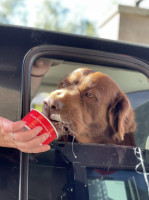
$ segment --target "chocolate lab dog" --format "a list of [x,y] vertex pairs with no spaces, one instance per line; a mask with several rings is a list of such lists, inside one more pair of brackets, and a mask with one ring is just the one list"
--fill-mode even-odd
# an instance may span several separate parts
[[132,109],[128,99],[124,93],[120,89],[116,83],[109,77],[107,75],[100,72],[95,72],[92,70],[85,68],[81,68],[74,71],[59,83],[59,89],[54,91],[48,95],[44,101],[43,108],[43,113],[52,121],[58,132],[62,137],[69,135],[75,137],[76,141],[80,143],[92,143],[113,144],[131,146],[135,146],[133,134],[136,128],[136,124],[134,118],[134,113]]

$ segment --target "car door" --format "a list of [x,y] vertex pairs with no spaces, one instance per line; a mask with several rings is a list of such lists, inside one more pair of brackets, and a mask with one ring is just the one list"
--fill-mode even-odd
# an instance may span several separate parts
[[[12,199],[31,200],[35,200],[78,199],[113,199],[117,200],[121,194],[122,199],[148,199],[148,178],[146,178],[149,167],[148,152],[148,99],[149,95],[148,84],[149,69],[148,62],[148,47],[133,45],[125,43],[103,40],[96,38],[84,37],[73,35],[35,30],[16,27],[1,27],[1,33],[4,39],[3,44],[3,48],[1,48],[3,64],[2,67],[3,72],[1,82],[1,87],[5,92],[1,102],[1,115],[10,118],[8,113],[12,113],[12,120],[20,119],[28,113],[33,107],[41,112],[42,108],[43,100],[48,93],[56,89],[59,81],[74,69],[82,67],[87,67],[96,71],[100,71],[109,75],[127,95],[136,114],[137,129],[135,133],[135,137],[136,143],[139,148],[98,144],[85,144],[58,142],[56,141],[52,142],[50,151],[40,154],[35,155],[22,153],[19,154],[17,169],[17,178],[12,177],[16,182],[16,193],[10,192]],[[15,89],[17,93],[11,101],[8,96],[10,85],[14,96],[13,90]],[[5,71],[9,63],[16,68],[13,72],[9,70]],[[4,81],[8,71],[11,75],[9,84]],[[2,104],[8,104],[10,109],[3,112]],[[8,160],[5,156],[5,166],[8,166]],[[5,187],[5,194],[7,197],[8,187]],[[10,62],[8,59],[10,54]],[[4,169],[1,169],[2,174]],[[12,83],[15,83],[15,87]]]

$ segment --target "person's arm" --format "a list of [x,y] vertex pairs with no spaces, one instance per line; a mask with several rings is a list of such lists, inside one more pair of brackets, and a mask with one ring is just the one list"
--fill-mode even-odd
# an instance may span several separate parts
[[0,117],[0,146],[3,147],[7,147],[19,149],[21,151],[27,153],[36,153],[48,151],[50,148],[50,146],[48,145],[42,145],[42,143],[49,137],[49,133],[45,133],[39,136],[37,136],[41,130],[42,129],[41,127],[37,127],[31,130],[25,131],[21,131],[26,123],[23,121],[13,122],[7,119]]

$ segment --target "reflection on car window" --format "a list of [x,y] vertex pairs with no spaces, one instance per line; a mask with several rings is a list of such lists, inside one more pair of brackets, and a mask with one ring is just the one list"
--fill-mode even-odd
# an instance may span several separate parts
[[137,200],[141,199],[146,200],[148,199],[148,193],[146,189],[146,185],[143,176],[142,176],[134,171],[124,170],[109,170],[109,171],[102,169],[91,169],[90,167],[87,171],[88,179],[89,194],[90,200],[97,200],[101,199],[106,200],[117,200],[121,199],[122,200]]

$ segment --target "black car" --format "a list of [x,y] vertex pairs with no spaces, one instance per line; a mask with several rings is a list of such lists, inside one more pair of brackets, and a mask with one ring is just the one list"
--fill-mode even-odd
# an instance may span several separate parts
[[86,67],[103,72],[107,74],[116,81],[119,86],[129,99],[136,115],[137,129],[135,133],[135,141],[138,147],[132,147],[96,144],[84,144],[59,142],[55,141],[51,144],[52,149],[44,153],[35,155],[19,152],[18,150],[0,147],[0,200],[7,200],[75,200],[145,200],[149,199],[149,185],[148,181],[149,163],[149,125],[148,127],[149,108],[149,47],[89,37],[45,31],[22,27],[6,26],[0,25],[0,115],[14,121],[21,119],[33,108],[41,110],[43,99],[48,93],[56,88],[59,81],[67,74],[77,68]]

